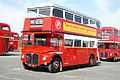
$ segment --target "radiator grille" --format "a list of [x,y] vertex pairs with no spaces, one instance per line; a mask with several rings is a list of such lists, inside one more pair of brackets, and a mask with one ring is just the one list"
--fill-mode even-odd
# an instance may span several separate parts
[[38,55],[36,54],[27,54],[26,57],[26,62],[29,64],[35,64],[33,65],[38,64]]

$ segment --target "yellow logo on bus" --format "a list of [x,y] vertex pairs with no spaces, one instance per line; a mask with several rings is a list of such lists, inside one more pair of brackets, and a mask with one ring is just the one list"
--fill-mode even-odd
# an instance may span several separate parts
[[65,31],[72,32],[84,35],[91,36],[96,36],[97,32],[96,29],[88,27],[81,25],[74,24],[66,22],[64,22],[63,25],[63,30]]

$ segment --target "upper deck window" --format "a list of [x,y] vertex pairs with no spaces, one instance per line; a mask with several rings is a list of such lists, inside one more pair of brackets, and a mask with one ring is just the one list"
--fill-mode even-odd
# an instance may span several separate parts
[[88,24],[88,19],[85,17],[83,17],[83,24]]
[[93,21],[91,18],[90,23],[91,24],[95,24],[96,23],[94,19]]
[[69,20],[73,20],[73,14],[66,12],[65,13],[65,18]]
[[27,11],[29,13],[37,13],[37,8],[28,8]]
[[3,27],[0,27],[0,30],[5,30],[10,31],[9,27],[5,26],[1,26]]
[[27,9],[28,15],[33,16],[39,16],[37,15],[42,16],[50,16],[50,8],[48,7],[37,7],[35,8],[29,8]]
[[28,8],[27,10],[27,14],[30,18],[31,17],[37,16],[37,8]]
[[75,15],[75,21],[81,23],[81,17],[79,16]]
[[63,18],[63,11],[62,10],[54,9],[53,10],[53,16],[54,16],[58,17]]
[[39,14],[45,16],[50,16],[50,8],[48,7],[40,7],[39,10]]
[[102,32],[102,36],[108,36],[112,34],[112,30],[103,30]]

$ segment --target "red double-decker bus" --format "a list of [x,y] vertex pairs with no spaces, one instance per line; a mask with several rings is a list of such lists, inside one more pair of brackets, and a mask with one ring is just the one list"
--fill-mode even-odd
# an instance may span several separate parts
[[95,65],[97,64],[97,57],[98,59],[97,52],[97,40],[96,36],[97,32],[95,26],[93,27],[90,26],[91,23],[91,25],[95,25],[97,24],[99,28],[99,21],[96,20],[96,19],[88,17],[77,12],[75,12],[71,10],[57,5],[51,4],[44,4],[46,5],[42,5],[39,7],[28,8],[28,13],[33,16],[25,19],[24,26],[22,33],[22,53],[21,58],[23,65],[25,69],[38,68],[39,66],[43,66],[47,68],[50,72],[57,72],[62,71],[62,68],[65,67],[82,64],[86,64]]
[[11,36],[9,42],[9,51],[17,51],[18,49],[18,45],[19,37],[18,33],[14,32],[11,32]]
[[0,55],[2,55],[6,52],[8,51],[8,46],[10,35],[11,29],[10,31],[10,26],[8,24],[4,23],[0,23],[0,45],[1,43],[0,50]]
[[118,47],[119,43],[120,43],[118,35],[118,29],[117,29],[113,27],[101,27],[100,31],[101,35],[101,39],[97,42],[99,42],[98,46],[99,48],[100,59],[103,60],[109,60],[116,61],[120,59],[120,55]]

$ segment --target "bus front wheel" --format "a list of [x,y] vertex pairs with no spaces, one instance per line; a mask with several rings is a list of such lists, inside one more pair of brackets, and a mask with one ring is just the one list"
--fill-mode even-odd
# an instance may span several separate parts
[[58,58],[53,58],[53,59],[49,65],[48,66],[48,71],[52,73],[54,73],[62,71],[62,66],[63,68],[62,63],[62,61]]
[[24,63],[23,64],[24,69],[29,70],[33,69]]

